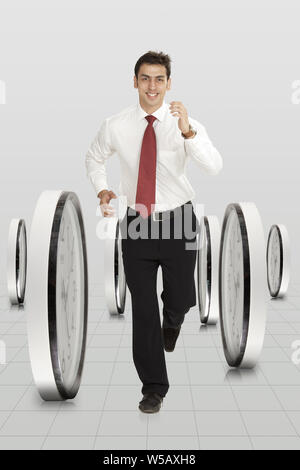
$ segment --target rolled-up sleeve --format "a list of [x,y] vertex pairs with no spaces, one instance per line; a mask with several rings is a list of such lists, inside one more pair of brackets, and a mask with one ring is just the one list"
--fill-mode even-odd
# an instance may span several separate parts
[[204,171],[209,174],[214,175],[218,174],[221,170],[223,166],[223,161],[221,156],[217,149],[214,146],[208,136],[204,126],[197,121],[193,119],[189,118],[190,125],[197,131],[197,135],[192,138],[184,140],[185,150],[187,157],[191,157],[197,164],[199,164]]
[[94,188],[97,195],[101,190],[105,189],[109,189],[107,182],[106,171],[105,166],[105,162],[115,151],[111,142],[109,124],[109,119],[105,119],[101,126],[99,131],[90,146],[86,155],[85,160],[85,164],[86,168],[87,176],[90,180]]

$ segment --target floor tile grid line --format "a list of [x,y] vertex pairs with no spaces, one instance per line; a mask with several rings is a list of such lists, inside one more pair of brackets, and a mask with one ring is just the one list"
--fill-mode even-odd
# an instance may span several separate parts
[[276,397],[281,407],[284,414],[294,430],[297,436],[300,437],[300,435],[297,430],[290,418],[290,417],[285,409],[285,408],[273,387],[272,384],[270,384],[266,375],[260,367],[260,370],[265,378],[266,381],[269,387],[273,393]]
[[[267,317],[267,324],[270,325],[282,323],[289,325],[290,323],[293,329],[294,329],[294,325],[290,322],[287,321],[282,315],[281,311],[275,310],[271,310],[273,311],[268,310]],[[281,317],[281,321],[272,321],[272,314],[273,314],[275,313]],[[290,333],[281,333],[284,334],[292,334]],[[269,335],[269,330],[267,330],[268,332]],[[299,321],[300,323],[300,319],[299,317]],[[271,330],[270,333],[271,335]]]
[[[232,394],[233,398],[235,402],[242,422],[248,438],[250,442],[251,448],[253,451],[254,449],[254,445],[250,435],[243,416],[237,399],[233,390],[232,384],[231,384],[230,380],[228,380],[228,384]],[[226,371],[226,367],[230,367],[225,365],[227,364],[223,364],[224,372],[227,373]],[[220,358],[220,362],[221,360],[220,353],[218,350],[217,352]]]
[[[287,324],[296,330],[296,333],[299,334],[299,340],[300,338],[300,332],[299,332],[295,329],[294,325],[291,321],[287,321]],[[297,299],[299,298],[300,300],[300,295],[298,294],[293,297],[297,297]],[[295,306],[295,309],[297,310],[300,308],[297,306]],[[287,354],[288,356],[287,351],[284,351],[286,352],[286,356]],[[291,360],[291,358],[289,355],[289,359]],[[292,303],[295,305],[293,302]],[[300,322],[300,317],[299,320]],[[292,349],[291,352],[292,354]]]
[[14,362],[15,363],[28,363],[28,361],[15,361],[14,358],[28,345],[23,345],[25,346],[20,346],[19,349],[15,348],[17,350],[11,359],[6,363],[4,368],[1,370],[0,368],[0,375],[5,371],[10,364]]
[[[103,415],[106,404],[107,399],[109,392],[110,387],[114,371],[116,366],[117,361],[115,358],[113,365],[106,391],[100,416],[98,426],[95,435],[93,445],[93,449],[96,450],[96,446],[98,434],[100,429]],[[120,335],[119,344],[117,348],[117,352],[115,357],[117,358],[119,353],[120,345],[123,339],[124,333],[125,325],[124,325],[122,333]],[[148,433],[148,428],[147,431]]]
[[[59,437],[64,438],[95,438],[94,434],[82,434],[84,435],[77,434],[74,436],[68,436],[65,434],[54,434],[56,435],[47,436],[45,437],[55,438]],[[184,438],[188,437],[195,438],[195,434],[184,434],[183,436],[170,434],[155,434],[148,437],[151,438],[155,437],[166,438],[180,438],[180,437]],[[23,434],[19,435],[15,434],[7,434],[0,437],[0,441],[2,437],[3,438],[21,438],[40,437],[44,437],[44,435],[38,434]],[[205,435],[198,436],[204,438],[223,438],[242,437],[247,438],[247,436],[241,436],[241,434],[215,434],[207,436]],[[130,436],[127,436],[123,434],[117,434],[105,434],[101,436],[96,435],[96,438],[102,437],[106,438],[109,437],[114,438],[121,437],[119,438],[129,437],[145,437],[140,434],[130,434]],[[252,438],[294,438],[298,439],[298,435],[294,435],[288,436],[285,434],[276,434],[276,436],[256,435],[252,436]],[[226,413],[231,414],[227,410]],[[24,411],[20,411],[21,414]],[[110,413],[107,410],[106,413]],[[39,450],[43,450],[41,447]],[[269,450],[268,448],[264,450]]]
[[6,335],[13,336],[25,336],[23,335],[27,336],[27,331],[25,332],[17,332],[19,333],[14,332],[10,333],[9,330],[15,326],[16,324],[20,324],[20,322],[15,322],[14,324],[10,326],[8,331],[6,331],[5,333],[5,337]]
[[[82,434],[84,435],[77,434],[74,436],[68,436],[65,434],[54,434],[56,435],[47,436],[45,437],[55,438],[59,437],[64,438],[87,438],[85,437],[94,438],[94,434]],[[107,437],[115,438],[118,437],[122,438],[127,437],[146,437],[139,434],[131,434],[127,436],[123,434],[117,434],[105,434],[100,436],[96,435],[96,438]],[[4,436],[0,436],[0,441],[2,437],[18,437],[22,438],[37,437],[44,437],[44,435],[38,434],[28,434],[24,435],[24,434],[19,435],[15,434],[11,435],[7,434]],[[162,435],[153,435],[149,436],[150,438],[157,437],[172,437],[170,438],[177,437],[188,437],[195,438],[195,434],[184,434],[184,436],[175,435],[171,434],[164,434]],[[227,437],[242,437],[239,435],[234,435],[234,434]],[[214,435],[211,437],[224,437],[224,435]],[[106,413],[110,413],[110,411],[106,411]],[[21,414],[24,411],[20,411]],[[284,434],[282,437],[286,437]],[[44,450],[41,447],[40,450]],[[149,449],[144,449],[147,450]]]
[[182,338],[184,350],[185,359],[187,366],[187,373],[189,385],[189,389],[191,397],[192,404],[193,410],[193,415],[195,424],[196,432],[197,430],[197,435],[198,449],[201,450],[201,448],[199,432],[197,421],[195,405],[193,396],[192,389],[190,373],[188,366],[187,355],[184,340],[184,335]]
[[[277,340],[274,335],[276,335],[273,333],[269,333],[269,334],[277,345],[278,347],[291,362],[291,356],[287,353],[286,348],[283,347]],[[289,336],[289,334],[285,334],[287,335],[281,335],[284,336]],[[299,335],[299,340],[300,338],[300,333]],[[292,354],[292,350],[291,348],[291,352]],[[298,369],[298,373],[300,372]]]
[[269,306],[268,310],[274,312],[279,312],[285,310],[288,312],[294,311],[299,309],[299,306],[296,306],[296,304],[294,304],[294,301],[288,300],[283,300],[280,298],[273,298],[272,301],[269,301],[270,308]]
[[23,323],[26,324],[26,317],[24,320],[24,316],[23,316],[19,318],[14,319],[10,319],[8,318],[3,320],[3,319],[2,315],[6,314],[10,314],[8,313],[11,312],[11,309],[5,309],[4,311],[0,309],[0,324],[3,322],[10,322],[14,324],[19,324]]
[[[222,363],[222,365],[226,364],[226,360],[224,350],[224,348],[222,334],[221,330],[220,330],[218,335],[215,334],[211,335],[212,339],[213,342],[217,350],[218,355],[221,363]],[[218,339],[220,339],[221,347],[218,343]],[[219,317],[218,319],[218,323],[221,321]],[[222,356],[221,353],[220,353],[222,350]]]
[[[96,333],[95,333],[99,326],[102,322],[102,318],[106,313],[108,311],[107,306],[106,308],[102,308],[101,311],[100,317],[98,321],[92,323],[97,323],[97,324],[94,330],[94,333],[91,334],[86,346],[87,348],[92,349],[97,348],[97,345],[96,347],[90,346],[90,344],[96,335],[97,336],[102,334]],[[123,330],[121,334],[122,338],[125,327],[125,323],[123,326]],[[114,348],[116,347],[104,346],[106,348]],[[112,362],[110,361],[100,361],[103,362]],[[107,336],[107,334],[104,334],[104,336]],[[110,323],[109,321],[106,323]],[[110,335],[114,335],[113,333]]]
[[[19,348],[15,353],[11,359],[5,364],[5,366],[6,367],[0,368],[0,375],[7,369],[10,364],[14,362],[16,363],[20,362],[22,363],[25,361],[14,361],[14,359],[20,352],[20,351],[26,347],[27,347],[27,342],[25,345],[19,346]],[[24,336],[24,332],[23,334],[19,334],[19,336]],[[1,336],[0,338],[1,340]]]
[[[0,339],[1,337],[2,336],[6,335],[6,332],[10,329],[12,325],[11,324],[6,328],[8,329],[3,330],[5,331],[0,332]],[[10,322],[4,322],[7,323],[12,323]]]
[[[284,319],[284,322],[290,326],[295,330],[295,333],[299,333],[295,328],[294,325],[295,322],[292,322]],[[296,311],[300,309],[299,308],[298,306],[295,306],[295,309]],[[300,295],[296,295],[294,296],[300,299]],[[299,323],[300,321],[300,314],[299,316]],[[299,335],[299,340],[300,338],[300,334]],[[296,323],[298,323],[297,321]]]
[[[293,322],[286,320],[283,318],[282,323],[284,323],[284,324],[289,326],[294,330],[295,334],[298,334],[299,333],[294,326]],[[288,336],[287,335],[293,334],[289,332],[287,333],[280,333],[280,334]],[[273,333],[269,330],[267,330],[269,335]],[[269,323],[272,323],[270,320]],[[275,323],[279,323],[281,322],[277,322]],[[281,312],[276,312],[279,313]],[[299,320],[300,322],[300,319]]]
[[[49,427],[47,434],[46,434],[44,439],[41,445],[40,450],[43,450],[43,447],[46,442],[46,441],[50,434],[52,428],[60,410],[61,407],[62,409],[62,401],[56,412],[52,422],[50,426]],[[100,322],[100,320],[97,323],[97,327]],[[80,388],[78,391],[79,392]],[[66,437],[65,435],[64,437]],[[83,374],[83,371],[82,372]]]
[[17,355],[21,352],[26,349],[27,351],[28,349],[28,344],[23,345],[25,346],[21,346],[13,357],[10,362],[13,363],[11,362],[18,363],[24,363],[28,364],[28,362],[31,368],[30,360],[26,361],[16,361],[14,360]]
[[[98,325],[105,313],[105,309],[101,309],[102,310],[99,315],[99,318],[95,319],[97,320],[92,320],[93,323],[97,323],[97,325]],[[89,309],[89,315],[90,317],[90,312],[100,311],[99,310],[99,309]],[[89,322],[89,319],[88,320]],[[96,327],[97,329],[97,326]]]
[[[113,314],[115,315],[110,314],[110,320],[103,322],[102,319],[108,312],[109,314],[107,306],[103,308],[101,308],[101,312],[100,317],[98,321],[92,323],[97,323],[93,333],[91,334],[88,342],[87,343],[87,348],[91,349],[95,349],[99,348],[99,346],[91,346],[91,344],[93,340],[96,336],[114,336],[117,334],[115,333],[106,333],[104,334],[100,333],[96,333],[96,332],[98,328],[101,323],[107,323],[112,324],[114,320],[112,320],[112,318],[118,316],[123,315],[125,314]],[[123,339],[123,337],[126,323],[122,321],[123,325],[123,328],[121,334]],[[108,348],[115,348],[115,346],[102,346],[100,347]],[[100,361],[103,362],[107,362],[109,363],[113,361]],[[120,344],[119,344],[117,352],[118,353],[120,346]],[[90,361],[93,362],[98,362],[96,361]]]
[[286,308],[287,310],[291,310],[295,309],[293,302],[290,302],[290,300],[288,296],[280,297],[272,297],[269,293],[268,295],[268,299],[267,301],[268,309],[275,311],[282,309],[277,307],[281,304],[282,304],[282,308]]
[[[49,426],[47,434],[46,434],[44,439],[41,445],[40,450],[42,450],[44,445],[46,442],[48,437],[49,437],[51,430],[58,415],[61,408],[62,408],[62,403],[64,402],[61,402],[60,405],[56,411],[55,415],[50,426]],[[100,322],[100,320],[99,320],[96,327],[97,329],[97,327]],[[80,390],[79,388],[78,392]]]
[[[95,332],[97,328],[99,322],[95,321],[97,322],[88,322],[88,327],[89,335],[93,335]],[[91,330],[91,324],[95,325],[94,324],[96,325],[94,327],[93,325],[93,330]]]
[[[5,369],[6,371],[7,366],[11,363],[20,351],[24,346],[21,346],[20,348],[14,355],[11,359],[1,371],[0,369],[0,375]],[[19,324],[19,319],[15,319],[15,320],[10,323],[12,323],[10,327],[8,329],[3,336],[7,336],[5,335],[9,334],[9,330],[15,326],[17,324]],[[1,334],[0,339],[2,339],[2,335]],[[7,294],[4,296],[7,297]],[[24,334],[25,333],[21,334],[24,335]],[[26,334],[27,336],[27,333]]]
[[[280,344],[273,335],[275,334],[269,331],[268,334],[269,335],[271,336],[274,341],[278,346],[279,348],[284,354],[287,358],[291,359],[287,352]],[[297,332],[294,327],[292,323],[285,320],[284,319],[284,323],[289,324],[295,331],[296,334]],[[283,336],[287,336],[290,334],[288,333],[284,334],[283,335]],[[270,303],[272,299],[276,301],[276,299],[273,299],[271,296],[270,301]],[[272,310],[275,311],[275,309]]]
[[57,417],[61,407],[62,407],[62,402],[64,401],[61,401],[57,410],[56,411],[51,424],[50,425],[47,432],[44,436],[44,439],[41,444],[40,449],[41,451],[43,448],[43,446],[49,436],[50,432]]
[[[291,362],[291,357],[283,346],[279,343],[275,337],[275,333],[273,333],[269,332],[268,334],[274,341],[277,345],[278,347]],[[292,323],[285,320],[284,322],[288,324],[294,329],[293,325]],[[260,367],[260,370],[265,378],[268,384],[268,381],[265,374],[264,374],[262,369]],[[282,336],[289,336],[288,332],[287,334],[283,334]],[[274,393],[273,389],[270,387]],[[300,335],[299,333],[299,337],[300,339]],[[300,372],[298,369],[298,373]],[[286,385],[288,385],[287,383]],[[292,353],[292,350],[291,351]]]
[[[296,301],[295,303],[293,299],[296,298],[298,299],[300,297],[299,294],[296,294],[291,297],[286,294],[285,298],[288,298],[289,302],[295,307],[296,310],[300,307],[296,304],[298,303]],[[292,297],[292,300],[291,299]]]
[[[20,323],[20,319],[19,318],[12,321],[12,324],[8,331],[7,330],[6,335],[12,327],[13,328],[15,325]],[[19,304],[18,309],[19,312],[23,311],[22,312],[24,316],[26,315],[25,306],[21,304],[21,308]],[[10,303],[11,307],[9,311],[11,311],[12,307],[12,306]],[[27,330],[26,333],[27,335]]]
[[107,307],[106,306],[104,307],[98,308],[100,307],[89,308],[89,312],[100,311],[100,321],[102,317],[103,317],[107,310]]
[[[96,333],[95,332],[101,322],[101,319],[99,319],[97,323],[97,325],[93,333],[90,333],[89,336],[90,336],[87,342],[86,347],[88,348],[92,348],[92,346],[90,346],[91,343],[96,335]],[[102,335],[98,333],[97,335]],[[105,336],[107,336],[106,333]]]
[[[297,334],[299,334],[299,340],[300,338],[300,334],[295,328],[292,322],[286,320],[285,323],[286,323],[294,329]],[[290,360],[292,363],[291,357],[292,356],[288,355],[287,351],[285,349],[284,352],[286,355]],[[291,355],[293,351],[291,347],[290,346],[291,351]],[[277,343],[277,344],[279,343],[275,340]],[[299,297],[300,299],[300,296]]]
[[[0,427],[0,432],[5,425],[10,417],[14,411],[18,411],[16,409],[20,402],[21,402],[28,391],[32,386],[32,383],[35,381],[31,381],[31,382],[25,389],[24,393],[20,396],[19,400],[17,400],[14,407],[10,410],[9,410],[10,412],[7,418]],[[11,436],[14,437],[18,437],[16,436]]]

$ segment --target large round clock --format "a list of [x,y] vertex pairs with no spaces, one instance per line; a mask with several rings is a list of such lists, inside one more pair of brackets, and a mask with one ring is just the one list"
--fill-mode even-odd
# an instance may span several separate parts
[[269,291],[272,297],[282,297],[287,291],[290,274],[290,248],[288,232],[285,226],[281,224],[271,225],[268,237],[266,258],[267,260],[267,276]]
[[200,231],[198,240],[197,261],[197,274],[198,296],[198,302],[201,322],[205,324],[216,324],[219,317],[218,279],[219,246],[220,244],[220,225],[216,216],[202,216],[200,223]]
[[254,203],[245,202],[229,204],[226,209],[222,226],[220,247],[219,270],[219,296],[221,329],[224,353],[229,366],[250,368],[255,366],[259,357],[263,344],[265,331],[266,319],[267,293],[264,231],[259,213]]
[[79,199],[75,193],[67,191],[53,191],[49,190],[42,193],[39,198],[34,213],[30,233],[28,255],[28,277],[26,303],[29,351],[33,376],[41,397],[45,400],[60,400],[74,398],[78,391],[80,384],[84,361],[86,342],[88,310],[88,281],[86,245],[84,227]]
[[27,248],[26,229],[25,220],[15,218],[10,221],[8,240],[7,263],[7,286],[9,299],[12,304],[19,304],[24,302],[26,281],[27,259]]
[[119,314],[124,313],[126,297],[126,281],[123,263],[121,241],[122,241],[119,218],[115,217],[107,217],[105,248],[105,296],[108,309],[110,314]]

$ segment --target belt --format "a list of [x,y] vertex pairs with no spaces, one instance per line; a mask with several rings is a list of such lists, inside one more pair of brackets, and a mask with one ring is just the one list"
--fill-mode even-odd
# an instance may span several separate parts
[[[153,221],[162,221],[170,219],[174,217],[175,213],[180,212],[186,204],[191,204],[191,201],[188,201],[182,205],[175,208],[174,209],[161,212],[157,211],[153,211],[149,217],[150,219],[150,216]],[[139,214],[138,211],[137,214]]]

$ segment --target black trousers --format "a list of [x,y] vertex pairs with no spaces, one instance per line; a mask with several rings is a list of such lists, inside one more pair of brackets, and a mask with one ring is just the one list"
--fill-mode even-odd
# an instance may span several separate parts
[[199,223],[196,217],[191,200],[183,205],[178,207],[171,213],[173,217],[159,221],[154,221],[152,215],[144,220],[139,213],[128,207],[125,216],[122,220],[120,226],[122,238],[122,251],[125,274],[132,301],[132,347],[133,359],[137,372],[142,383],[142,394],[153,392],[165,396],[169,388],[157,294],[157,276],[158,266],[162,268],[163,290],[161,297],[163,304],[163,326],[170,327],[176,327],[182,324],[189,309],[196,304],[196,293],[194,275],[197,251],[197,234],[199,230]]

